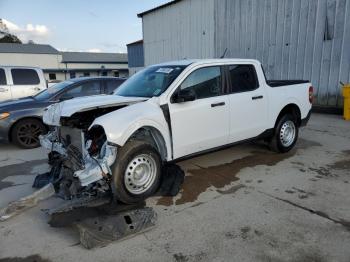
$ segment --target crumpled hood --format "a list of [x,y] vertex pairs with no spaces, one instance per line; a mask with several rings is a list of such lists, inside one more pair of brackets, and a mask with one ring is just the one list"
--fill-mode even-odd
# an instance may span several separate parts
[[141,97],[125,97],[114,95],[99,95],[95,96],[90,96],[72,99],[51,105],[45,109],[43,116],[43,122],[49,125],[60,126],[60,117],[71,117],[74,113],[81,112],[91,110],[95,108],[101,108],[105,107],[123,105],[127,105],[147,100],[147,98]]

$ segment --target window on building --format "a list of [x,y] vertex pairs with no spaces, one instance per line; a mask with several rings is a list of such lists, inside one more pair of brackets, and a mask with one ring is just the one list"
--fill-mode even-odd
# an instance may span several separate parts
[[181,89],[192,89],[196,95],[196,99],[207,98],[221,95],[221,71],[220,67],[205,67],[207,68],[202,68],[195,71],[190,74],[184,81],[181,85]]
[[119,71],[114,71],[113,75],[115,76],[113,77],[119,77]]
[[89,77],[90,75],[90,73],[88,72],[84,72],[83,75],[85,77]]
[[85,82],[81,84],[76,86],[64,93],[61,97],[61,99],[68,99],[78,97],[94,95],[97,95],[101,93],[101,81],[94,80],[96,81],[91,81]]
[[56,80],[56,74],[54,73],[49,73],[49,80]]
[[255,69],[253,65],[231,65],[230,67],[229,65],[229,70],[231,81],[231,92],[235,93],[238,92],[242,92],[251,91],[257,89],[259,85],[258,82],[256,73]]
[[4,69],[0,69],[0,85],[7,85],[6,75]]
[[14,86],[15,85],[35,85],[40,83],[40,80],[38,75],[36,71],[32,69],[11,69],[11,72]]
[[76,78],[76,73],[74,72],[70,72],[70,79]]
[[111,94],[125,81],[117,80],[107,80],[106,83],[106,94]]
[[102,75],[101,73],[102,76],[107,76],[107,71],[102,71]]

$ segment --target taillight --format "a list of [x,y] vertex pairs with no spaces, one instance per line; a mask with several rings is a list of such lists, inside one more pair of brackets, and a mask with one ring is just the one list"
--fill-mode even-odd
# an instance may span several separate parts
[[311,105],[313,102],[313,86],[310,86],[309,89],[309,101]]

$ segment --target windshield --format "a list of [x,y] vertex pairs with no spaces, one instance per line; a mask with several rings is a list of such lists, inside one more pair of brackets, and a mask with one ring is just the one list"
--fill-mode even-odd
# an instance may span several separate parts
[[114,94],[122,96],[133,97],[149,97],[160,96],[170,85],[184,69],[187,66],[152,66],[145,69],[141,71],[134,75],[121,85],[114,93]]
[[58,83],[48,88],[34,96],[35,99],[38,100],[45,100],[49,99],[55,95],[66,87],[74,83],[71,81],[64,81],[59,83]]

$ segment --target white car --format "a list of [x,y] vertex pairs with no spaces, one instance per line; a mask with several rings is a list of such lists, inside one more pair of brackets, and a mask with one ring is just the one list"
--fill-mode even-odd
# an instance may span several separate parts
[[282,153],[291,150],[297,141],[299,127],[306,124],[310,116],[312,105],[313,89],[309,81],[267,81],[259,61],[245,59],[219,59],[215,60],[189,60],[153,65],[136,74],[122,84],[114,94],[73,99],[52,105],[46,109],[43,117],[45,124],[57,127],[46,136],[41,137],[41,145],[60,154],[62,161],[66,161],[61,170],[75,186],[71,193],[74,197],[78,183],[79,193],[87,191],[91,194],[98,194],[102,188],[107,191],[111,188],[114,197],[122,202],[131,203],[143,200],[155,192],[160,184],[162,163],[179,160],[253,139],[266,139],[270,144],[272,149]]
[[2,66],[0,66],[0,102],[2,101],[21,98],[24,97],[32,96],[38,93],[47,88],[47,86],[42,69],[33,67]]

